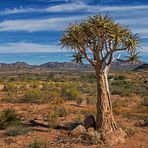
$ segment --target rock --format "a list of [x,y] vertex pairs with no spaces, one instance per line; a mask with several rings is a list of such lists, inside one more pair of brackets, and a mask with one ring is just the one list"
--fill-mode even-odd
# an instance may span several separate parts
[[96,124],[95,123],[95,119],[93,115],[91,115],[87,117],[83,122],[83,126],[87,129],[90,127],[93,127],[95,130]]
[[107,140],[105,141],[111,145],[114,145],[120,143],[124,143],[125,141],[125,137],[127,137],[127,134],[120,128],[115,131],[108,133],[105,134],[106,136],[105,140]]
[[86,129],[84,129],[86,128],[81,125],[78,125],[76,128],[71,131],[71,134],[74,136],[78,137],[82,135],[83,134],[87,133]]
[[95,131],[96,130],[92,127],[91,127],[87,129],[88,133],[88,135],[93,136]]
[[65,129],[69,130],[73,130],[74,129],[78,126],[82,124],[79,123],[70,123],[65,125]]
[[128,137],[131,137],[135,135],[136,134],[136,130],[135,132],[134,128],[127,128],[125,131]]
[[95,129],[91,127],[92,128],[89,128],[87,129],[88,133],[87,133],[91,144],[94,144],[101,143],[100,136],[101,138],[101,134],[96,131],[95,130]]
[[47,128],[49,127],[48,124],[42,123],[44,122],[39,122],[33,119],[34,120],[30,120],[29,123],[30,126],[37,126]]
[[87,100],[86,99],[82,101],[80,105],[80,106],[85,107],[87,107]]
[[145,119],[144,122],[144,126],[148,126],[148,119]]

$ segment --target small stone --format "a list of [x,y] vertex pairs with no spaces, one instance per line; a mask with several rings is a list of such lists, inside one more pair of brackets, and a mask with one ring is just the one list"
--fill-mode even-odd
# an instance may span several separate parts
[[86,127],[81,126],[83,125],[78,125],[76,128],[71,131],[71,133],[73,136],[77,136],[78,137],[87,132],[85,128]]
[[85,107],[87,106],[87,100],[83,100],[80,105],[80,106]]
[[145,119],[144,122],[144,126],[148,126],[148,119]]
[[134,128],[127,128],[125,131],[128,137],[131,137],[135,135],[136,134],[136,130],[135,132]]
[[96,124],[95,123],[95,119],[93,115],[91,115],[87,117],[83,122],[84,127],[87,129],[90,127],[93,127],[95,130]]
[[99,132],[95,131],[95,129],[91,127],[92,128],[89,128],[87,129],[88,133],[87,133],[91,144],[96,144],[101,142],[100,138],[101,140],[101,134]]
[[87,129],[88,133],[88,135],[93,136],[94,136],[95,130],[93,127],[91,127]]

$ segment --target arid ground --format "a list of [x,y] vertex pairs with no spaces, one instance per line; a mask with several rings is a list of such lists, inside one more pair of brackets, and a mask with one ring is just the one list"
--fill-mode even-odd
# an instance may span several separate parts
[[109,78],[110,87],[113,104],[113,110],[118,126],[122,128],[126,133],[127,135],[125,143],[112,146],[105,144],[96,144],[95,141],[86,140],[79,136],[73,136],[69,127],[73,124],[81,124],[85,118],[91,114],[95,116],[96,92],[96,79],[93,72],[77,72],[65,71],[61,72],[55,71],[42,71],[26,72],[24,71],[18,72],[12,71],[14,72],[1,72],[0,75],[0,148],[22,148],[49,147],[57,148],[55,147],[72,148],[86,147],[93,148],[97,147],[100,148],[112,147],[119,148],[148,148],[148,86],[147,77],[148,73],[147,71],[115,72],[111,72]]

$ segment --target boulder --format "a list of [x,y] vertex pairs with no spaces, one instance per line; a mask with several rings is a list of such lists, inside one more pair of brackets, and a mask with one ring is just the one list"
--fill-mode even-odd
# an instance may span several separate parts
[[105,143],[109,143],[110,145],[114,145],[120,143],[124,143],[125,141],[126,136],[127,138],[127,134],[120,128],[116,130],[116,131],[108,133],[105,133],[105,138],[104,136],[105,142]]
[[95,130],[95,129],[91,127],[92,128],[88,128],[87,131],[89,132],[87,132],[89,139],[90,143],[93,144],[101,143],[102,141],[100,140],[101,136],[101,133],[100,133],[96,131]]
[[86,133],[87,133],[87,132],[84,126],[80,125],[79,124],[76,128],[71,131],[71,135],[78,137]]
[[94,116],[92,115],[88,116],[83,122],[83,125],[87,130],[89,127],[93,127],[95,130],[96,125]]
[[68,130],[72,130],[76,128],[78,126],[82,124],[79,123],[69,123],[65,125],[65,128]]

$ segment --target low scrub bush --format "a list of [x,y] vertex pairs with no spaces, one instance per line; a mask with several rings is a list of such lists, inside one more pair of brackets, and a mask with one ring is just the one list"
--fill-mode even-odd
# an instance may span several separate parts
[[50,146],[49,143],[46,142],[42,140],[37,140],[35,139],[32,143],[28,145],[28,148],[48,148]]
[[31,90],[27,90],[24,95],[22,99],[21,100],[22,102],[26,102],[37,103],[48,102],[48,100],[49,100],[51,96],[50,92],[45,91],[38,89],[29,89]]
[[61,97],[62,97],[67,100],[76,100],[80,97],[80,93],[77,89],[77,88],[73,86],[74,87],[63,87],[61,90]]
[[5,93],[5,95],[2,100],[6,102],[13,102],[11,103],[16,102],[17,95],[16,95],[15,91],[9,91]]
[[57,107],[53,110],[58,114],[59,117],[65,117],[67,114],[67,112],[65,108],[63,107]]
[[144,98],[143,101],[143,105],[148,107],[148,98]]
[[23,135],[27,134],[30,130],[30,129],[22,125],[16,125],[18,126],[13,126],[8,128],[5,133],[6,136],[12,136]]
[[4,86],[4,91],[15,91],[17,89],[16,85],[12,82],[7,82],[9,83],[5,83]]
[[56,111],[50,111],[47,116],[47,120],[50,127],[55,128],[58,124],[59,121],[58,120],[59,115],[58,114]]
[[0,115],[0,129],[5,129],[10,126],[15,125],[19,125],[20,123],[20,121],[17,117],[15,110],[11,109],[5,109],[7,110],[3,110]]
[[127,98],[126,100],[115,100],[112,105],[113,107],[113,112],[117,114],[120,114],[122,110],[122,107],[126,107],[128,103],[128,102]]
[[119,76],[115,76],[114,79],[115,80],[125,80],[126,78],[126,77],[122,75],[117,75]]

